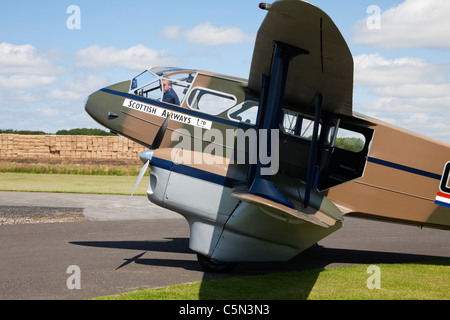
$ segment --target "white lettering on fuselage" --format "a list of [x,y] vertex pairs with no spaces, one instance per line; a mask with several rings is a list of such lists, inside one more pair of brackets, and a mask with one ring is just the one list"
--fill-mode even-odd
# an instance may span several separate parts
[[163,118],[166,118],[170,115],[171,120],[201,128],[207,129],[211,129],[212,122],[210,121],[195,117],[176,112],[162,108],[157,107],[147,104],[129,99],[125,99],[123,106],[132,109]]

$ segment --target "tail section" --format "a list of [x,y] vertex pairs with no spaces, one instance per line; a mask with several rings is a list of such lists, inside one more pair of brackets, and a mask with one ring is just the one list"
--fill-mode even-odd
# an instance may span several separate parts
[[327,191],[326,195],[340,207],[347,214],[368,218],[385,220],[442,229],[450,229],[450,189],[449,185],[450,157],[450,146],[394,127],[371,119],[375,133],[364,174],[362,178],[336,187]]

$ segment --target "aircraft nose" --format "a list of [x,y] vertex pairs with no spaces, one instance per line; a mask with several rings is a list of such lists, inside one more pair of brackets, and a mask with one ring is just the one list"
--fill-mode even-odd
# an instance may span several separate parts
[[88,96],[85,102],[85,111],[97,122],[115,132],[122,133],[122,122],[120,116],[124,98],[119,94],[123,93],[127,93],[129,89],[130,81],[126,81],[108,87],[95,92]]
[[102,104],[99,104],[97,100],[99,99],[100,93],[101,92],[97,91],[90,95],[86,98],[84,108],[87,113],[96,121],[103,125],[107,125],[104,123],[106,119],[101,115],[103,115],[108,111],[103,109]]
[[93,107],[92,109],[92,104],[89,103],[89,100],[90,96],[87,96],[84,101],[84,108],[86,112],[90,115],[91,115],[92,111]]
[[[133,99],[134,95],[130,94],[130,87],[131,81],[125,81],[102,89],[91,94],[87,99],[84,107],[86,112],[98,123],[112,131],[123,136],[128,137],[141,144],[150,148],[154,142],[153,141],[161,128],[160,125],[155,124],[151,121],[144,120],[139,117],[130,116],[129,110],[124,110],[124,104],[127,98]],[[162,140],[157,140],[160,145]],[[161,134],[161,139],[165,135]]]

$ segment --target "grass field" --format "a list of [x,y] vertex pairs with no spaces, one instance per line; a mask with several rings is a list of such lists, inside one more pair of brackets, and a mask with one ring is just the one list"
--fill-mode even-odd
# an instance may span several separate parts
[[57,162],[53,163],[45,162],[31,162],[30,160],[14,161],[8,161],[2,160],[0,163],[0,173],[19,173],[42,174],[60,174],[83,175],[98,175],[102,176],[106,175],[123,176],[137,176],[142,168],[138,165],[133,165],[125,164],[122,162],[104,162],[98,161],[98,163],[91,162],[87,163],[79,163],[75,164],[67,162]]
[[[131,194],[137,179],[136,176],[97,175],[51,174],[41,174],[19,173],[4,172],[0,174],[0,191],[16,191],[39,192],[74,193],[114,194],[123,194],[127,195]],[[148,178],[144,177],[135,193],[137,195],[145,195],[148,181]]]
[[[368,273],[368,266],[363,265],[341,268],[334,268],[323,270],[312,270],[300,272],[278,273],[258,276],[238,277],[206,281],[149,290],[140,290],[115,296],[101,297],[97,299],[116,300],[257,300],[446,300],[450,299],[450,260],[441,260],[424,263],[404,264],[379,264],[379,289],[369,289],[367,285],[368,280],[372,273]],[[373,284],[370,278],[369,283]]]

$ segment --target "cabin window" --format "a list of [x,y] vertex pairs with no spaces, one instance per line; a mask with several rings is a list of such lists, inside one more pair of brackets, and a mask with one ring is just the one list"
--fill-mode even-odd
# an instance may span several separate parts
[[[314,120],[306,118],[303,115],[288,111],[284,110],[283,111],[282,128],[284,132],[289,135],[309,140],[313,140],[312,139],[314,124]],[[320,123],[319,125],[319,133],[320,131]]]
[[334,125],[329,128],[327,139],[328,144],[341,149],[354,152],[359,152],[363,150],[365,145],[365,136],[361,133],[349,130],[342,128],[337,127],[337,134],[335,134],[336,126]]
[[235,96],[224,93],[204,88],[195,87],[197,88],[193,88],[189,95],[188,100],[188,106],[192,109],[198,110],[213,115],[217,115],[229,109],[235,105],[237,100]]
[[255,124],[256,122],[258,111],[259,103],[255,101],[251,100],[249,100],[244,102],[229,110],[228,115],[229,119],[235,120],[246,123],[251,124]]

